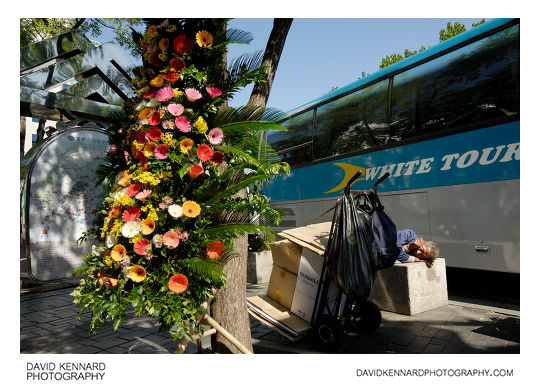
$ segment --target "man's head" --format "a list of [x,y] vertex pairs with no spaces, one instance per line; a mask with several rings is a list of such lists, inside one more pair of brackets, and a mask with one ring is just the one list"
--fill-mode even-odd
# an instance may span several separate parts
[[411,252],[414,256],[420,259],[433,262],[439,255],[439,248],[437,243],[433,241],[426,241],[426,242],[418,246],[418,248]]

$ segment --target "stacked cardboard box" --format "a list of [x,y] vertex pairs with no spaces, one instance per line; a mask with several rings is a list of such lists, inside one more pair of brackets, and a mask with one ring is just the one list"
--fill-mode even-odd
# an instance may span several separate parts
[[[329,223],[313,228],[303,228],[293,234],[282,234],[286,239],[271,244],[273,266],[267,292],[267,296],[274,300],[307,322],[311,322],[324,261],[324,246],[319,243],[321,235],[327,235],[329,228]],[[338,295],[338,288],[332,285],[328,293],[328,300],[330,305],[334,304]]]

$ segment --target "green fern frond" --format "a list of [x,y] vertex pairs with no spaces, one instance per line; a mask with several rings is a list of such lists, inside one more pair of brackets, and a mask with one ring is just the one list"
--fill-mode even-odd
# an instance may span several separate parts
[[191,271],[196,274],[208,279],[213,282],[218,283],[222,282],[224,279],[222,271],[222,265],[214,261],[210,261],[202,259],[198,257],[188,258],[182,260],[182,263]]
[[234,29],[228,29],[226,32],[225,41],[226,39],[226,44],[230,43],[234,43],[247,44],[251,43],[253,39],[253,35],[252,33],[237,29],[232,28]]
[[243,151],[235,147],[222,145],[220,146],[215,146],[215,149],[221,151],[221,152],[230,154],[242,162],[246,162],[251,164],[254,165],[260,166],[261,164],[257,159],[249,155]]
[[244,235],[250,233],[256,233],[260,231],[267,232],[271,233],[272,232],[268,227],[264,226],[257,225],[251,224],[229,224],[225,225],[221,225],[207,228],[203,231],[204,236],[209,239],[222,240],[229,239],[233,239]]
[[229,187],[223,191],[216,195],[210,200],[207,203],[207,205],[211,205],[225,198],[233,195],[245,188],[260,181],[268,179],[266,173],[260,173],[262,174],[257,174]]

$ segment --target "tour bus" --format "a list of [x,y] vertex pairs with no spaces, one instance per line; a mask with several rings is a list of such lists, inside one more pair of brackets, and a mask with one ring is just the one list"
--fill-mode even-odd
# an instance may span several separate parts
[[367,190],[387,171],[391,176],[378,186],[379,195],[386,210],[399,229],[411,228],[427,240],[439,242],[441,257],[445,257],[447,267],[485,270],[494,272],[519,273],[520,236],[519,225],[520,194],[519,73],[519,19],[496,19],[483,24],[290,111],[281,123],[289,130],[265,133],[266,142],[291,166],[291,174],[277,179],[265,185],[263,191],[275,206],[288,211],[276,231],[332,220],[332,211],[317,220],[318,215],[335,205],[349,179],[359,170],[363,174],[352,186],[351,190]]

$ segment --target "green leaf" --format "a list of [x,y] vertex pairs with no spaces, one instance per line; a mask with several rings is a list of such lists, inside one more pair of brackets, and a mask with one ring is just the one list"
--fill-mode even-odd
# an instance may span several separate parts
[[288,129],[283,126],[279,124],[272,122],[270,122],[246,121],[248,122],[239,122],[221,125],[221,129],[223,130],[225,134],[229,131],[242,131],[246,132],[253,131],[276,130],[282,131],[286,131]]
[[179,171],[178,169],[178,174],[182,179],[184,176],[192,165],[190,164],[185,164]]

